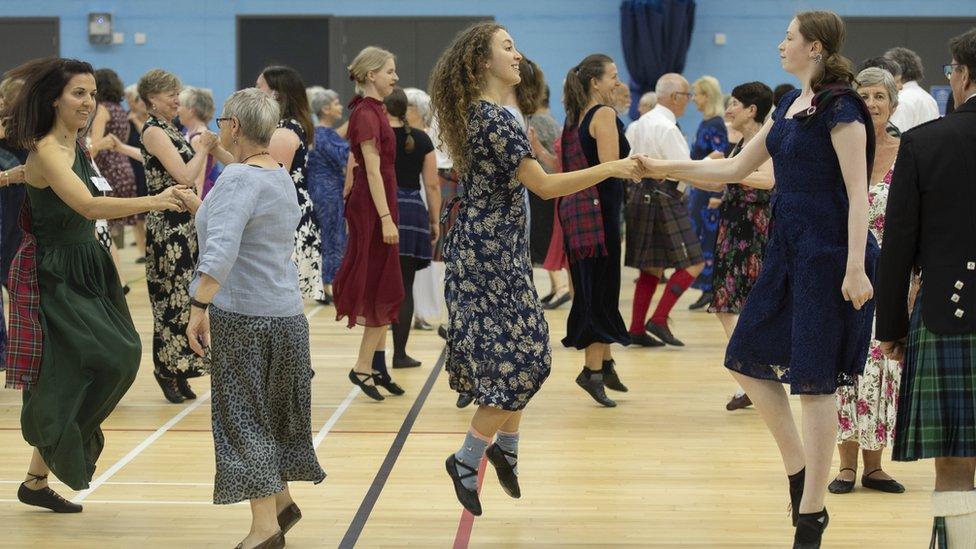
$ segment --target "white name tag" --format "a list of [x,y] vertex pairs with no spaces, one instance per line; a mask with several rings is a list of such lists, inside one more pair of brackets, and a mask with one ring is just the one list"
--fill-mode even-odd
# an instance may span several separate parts
[[113,190],[106,178],[99,176],[92,176],[91,179],[96,188],[100,191],[105,192],[110,192]]

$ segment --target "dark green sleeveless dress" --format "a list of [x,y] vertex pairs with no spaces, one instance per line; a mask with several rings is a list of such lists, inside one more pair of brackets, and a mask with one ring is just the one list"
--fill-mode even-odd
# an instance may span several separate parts
[[[33,233],[37,240],[37,273],[40,296],[40,322],[43,335],[42,363],[38,382],[29,390],[25,390],[21,421],[23,436],[28,443],[37,448],[52,472],[74,490],[87,489],[105,441],[100,426],[112,411],[135,379],[141,356],[141,343],[130,316],[117,271],[109,254],[96,239],[94,223],[72,210],[50,188],[42,189],[27,186],[31,206]],[[100,195],[91,180],[95,171],[79,146],[72,169],[94,195]]]

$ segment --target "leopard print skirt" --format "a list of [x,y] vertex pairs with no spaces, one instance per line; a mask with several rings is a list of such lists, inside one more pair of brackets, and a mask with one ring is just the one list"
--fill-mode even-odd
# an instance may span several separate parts
[[269,317],[241,315],[210,307],[212,343],[212,426],[216,459],[214,504],[227,504],[270,496],[284,489],[287,481],[321,482],[326,476],[317,460],[311,436],[311,381],[313,374],[310,357],[308,320],[301,314],[289,317]]

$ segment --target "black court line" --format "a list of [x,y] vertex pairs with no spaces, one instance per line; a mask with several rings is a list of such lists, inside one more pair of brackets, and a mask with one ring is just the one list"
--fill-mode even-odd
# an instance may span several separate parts
[[418,416],[444,364],[446,353],[446,347],[441,353],[428,378],[403,422],[385,458],[347,531],[339,544],[339,549],[352,549],[356,544],[395,464]]

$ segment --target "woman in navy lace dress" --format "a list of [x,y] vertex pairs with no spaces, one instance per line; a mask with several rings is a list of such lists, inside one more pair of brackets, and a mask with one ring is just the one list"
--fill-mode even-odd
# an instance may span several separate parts
[[[471,397],[478,406],[462,448],[448,456],[446,466],[459,500],[474,516],[482,514],[476,486],[479,461],[486,452],[507,494],[520,497],[516,467],[519,425],[522,412],[550,372],[549,331],[533,283],[526,224],[525,187],[545,199],[576,192],[612,176],[636,179],[640,164],[628,158],[574,172],[548,175],[533,157],[529,141],[513,116],[500,104],[511,88],[520,82],[519,62],[522,58],[509,34],[498,24],[484,22],[461,33],[439,60],[431,77],[431,99],[443,143],[447,148],[461,177],[458,216],[445,239],[444,254],[447,270],[445,282],[449,321],[446,367],[452,388]],[[495,444],[487,446],[497,433]],[[451,203],[442,211],[451,212]]]
[[[789,479],[796,547],[818,547],[829,517],[823,504],[836,432],[836,388],[853,384],[863,368],[870,339],[873,310],[871,278],[879,249],[867,229],[867,183],[874,152],[873,130],[867,108],[851,86],[853,78],[848,61],[839,54],[844,39],[844,23],[832,12],[803,12],[794,17],[779,48],[782,66],[799,79],[803,88],[784,95],[772,118],[738,156],[723,160],[680,162],[645,160],[649,176],[712,182],[741,180],[772,156],[777,186],[772,202],[771,232],[762,270],[745,304],[727,350],[725,363],[754,403],[777,442]],[[799,394],[803,410],[801,439],[781,383],[789,383],[791,394]]]

